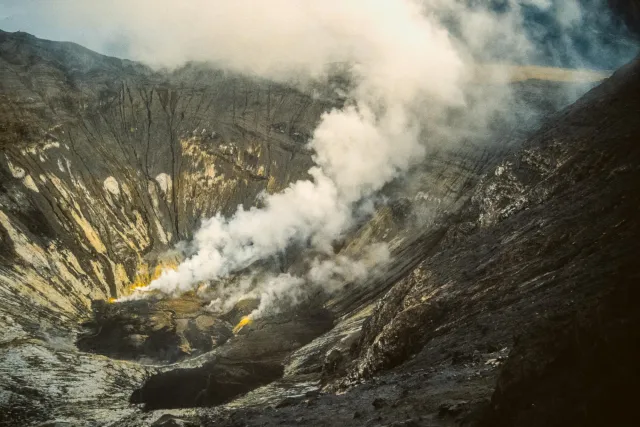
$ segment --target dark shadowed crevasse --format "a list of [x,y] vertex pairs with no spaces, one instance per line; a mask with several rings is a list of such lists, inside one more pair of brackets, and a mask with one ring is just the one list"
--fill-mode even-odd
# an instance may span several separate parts
[[144,409],[173,408],[185,408],[216,405],[230,401],[231,399],[282,377],[286,357],[317,337],[330,330],[333,325],[332,315],[329,311],[308,309],[273,318],[259,319],[251,325],[251,330],[242,332],[234,337],[213,356],[197,367],[170,370],[151,377],[141,388],[134,391],[130,399],[132,403],[144,404]]

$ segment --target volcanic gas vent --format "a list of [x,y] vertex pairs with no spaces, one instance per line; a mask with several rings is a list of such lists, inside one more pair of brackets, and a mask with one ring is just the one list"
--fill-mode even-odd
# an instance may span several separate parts
[[[132,283],[126,287],[123,291],[120,298],[123,299],[135,293],[136,291],[146,287],[152,282],[160,277],[163,273],[176,269],[180,261],[180,257],[165,257],[165,259],[157,263],[157,264],[152,270],[149,264],[141,260],[138,263],[137,271]],[[111,297],[108,301],[110,303],[114,303],[118,301],[118,298]]]

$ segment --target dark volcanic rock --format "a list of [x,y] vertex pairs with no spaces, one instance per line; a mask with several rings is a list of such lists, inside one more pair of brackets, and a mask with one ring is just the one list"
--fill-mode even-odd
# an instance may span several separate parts
[[[452,219],[445,236],[429,249],[429,255],[382,296],[365,323],[355,353],[341,351],[351,369],[348,377],[332,379],[328,389],[343,388],[342,395],[322,394],[311,407],[280,408],[277,418],[243,409],[234,410],[234,419],[253,425],[292,424],[302,414],[309,425],[388,425],[412,418],[420,425],[536,426],[541,425],[634,425],[633,391],[638,381],[638,311],[633,308],[638,296],[637,255],[640,251],[640,224],[636,218],[640,200],[640,121],[640,60],[636,60],[551,121],[479,182],[465,207]],[[206,425],[224,425],[224,418],[212,416]],[[333,354],[331,345],[322,347],[328,356]],[[327,357],[331,365],[339,357]],[[341,349],[338,339],[333,347]]]
[[618,273],[611,277],[617,282],[610,292],[578,309],[573,315],[556,317],[540,322],[533,330],[518,337],[515,345],[499,377],[491,406],[482,420],[483,426],[564,426],[569,425],[598,426],[607,425],[628,426],[637,425],[637,417],[630,409],[635,403],[636,388],[640,377],[638,341],[640,343],[640,315],[634,303],[640,295],[637,286],[637,279]]
[[199,423],[195,423],[189,420],[182,419],[168,414],[162,416],[151,425],[151,427],[197,427]]
[[153,376],[146,381],[140,389],[134,391],[129,400],[132,404],[144,404],[144,409],[148,410],[164,408],[185,408],[201,406],[211,406],[226,402],[261,385],[267,384],[282,376],[283,368],[281,364],[217,359],[198,368],[188,369],[182,368],[173,370]]
[[[636,188],[639,161],[635,142],[640,130],[638,122],[631,118],[638,109],[639,80],[638,61],[617,73],[612,79],[590,93],[547,126],[480,183],[468,206],[460,214],[459,221],[474,223],[474,231],[464,238],[444,239],[436,255],[427,259],[407,277],[397,283],[381,300],[376,311],[365,325],[360,345],[360,361],[354,375],[363,376],[398,365],[429,342],[423,353],[435,362],[443,356],[437,353],[446,347],[449,352],[473,344],[488,343],[499,349],[534,319],[572,312],[573,306],[609,291],[618,281],[612,274],[628,275],[637,243],[634,239],[637,231],[632,212],[638,204]],[[461,232],[456,225],[449,230],[449,234]]]
[[144,404],[145,409],[178,408],[216,405],[226,402],[239,395],[276,380],[283,375],[285,357],[314,338],[329,330],[333,325],[331,314],[325,310],[316,310],[307,312],[292,313],[272,318],[260,319],[250,326],[247,331],[235,337],[217,351],[213,359],[196,368],[185,368],[173,369],[153,376],[146,381],[141,388],[135,391],[130,398],[131,403]]

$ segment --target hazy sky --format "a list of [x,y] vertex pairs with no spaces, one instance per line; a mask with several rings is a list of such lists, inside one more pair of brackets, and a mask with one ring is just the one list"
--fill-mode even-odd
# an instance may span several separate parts
[[[225,29],[228,23],[218,21],[224,11],[237,13],[250,25],[257,19],[255,9],[280,3],[285,0],[256,1],[249,6],[242,0],[236,2],[245,6],[229,6],[229,1],[219,0],[19,0],[0,0],[0,29],[7,31],[24,31],[41,38],[60,41],[71,41],[103,54],[143,61],[183,53],[183,60],[196,60],[205,58],[185,54],[196,48],[201,49],[205,40],[196,39],[206,26],[220,25]],[[492,32],[508,31],[507,37],[500,37],[488,44],[483,36],[469,38],[466,42],[481,39],[483,51],[497,51],[497,58],[513,60],[512,49],[504,49],[504,39],[510,43],[518,36],[524,35],[536,44],[538,53],[535,63],[542,65],[612,69],[618,67],[635,55],[637,48],[618,32],[609,28],[607,10],[595,7],[581,8],[580,3],[606,4],[606,0],[504,0],[511,5],[524,5],[519,16],[525,20],[521,24],[504,17],[478,20],[476,15],[464,21],[469,32]],[[464,14],[455,0],[415,0],[436,8],[451,7],[452,11]],[[216,33],[215,44],[225,47],[228,41],[225,35]],[[318,5],[330,0],[299,0],[303,3]],[[272,28],[252,27],[248,30],[263,32]],[[280,20],[287,20],[287,13],[281,13]],[[371,0],[367,8],[382,0]],[[363,7],[361,2],[343,0]]]
[[73,26],[67,25],[56,19],[52,19],[52,10],[57,9],[56,5],[62,5],[67,0],[0,0],[0,29],[9,32],[22,31],[32,34],[40,38],[59,41],[71,41],[79,44],[101,53],[121,57],[127,57],[128,50],[126,41],[124,37],[118,41],[112,36],[113,42],[105,43],[98,29],[92,25],[83,25],[81,20],[75,21]]

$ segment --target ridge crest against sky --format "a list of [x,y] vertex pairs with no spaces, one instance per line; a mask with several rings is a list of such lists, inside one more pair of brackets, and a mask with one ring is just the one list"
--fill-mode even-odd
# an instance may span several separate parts
[[[501,14],[501,21],[506,29],[516,16],[520,30],[526,38],[538,46],[535,58],[529,55],[519,58],[504,52],[504,37],[494,41],[498,48],[482,52],[481,62],[526,59],[530,63],[577,68],[616,69],[635,55],[637,49],[619,20],[612,18],[606,0],[497,0],[486,2],[495,14]],[[103,54],[135,60],[145,60],[139,49],[139,37],[132,32],[132,24],[142,15],[150,17],[149,23],[162,22],[174,15],[186,24],[187,33],[190,23],[209,19],[212,11],[225,4],[224,0],[193,0],[177,2],[138,0],[129,1],[81,0],[0,0],[0,29],[6,31],[23,31],[45,39],[74,42]],[[459,19],[461,13],[468,12],[467,0],[419,0],[419,4],[430,13],[435,12],[454,34],[471,42],[473,32],[486,31],[493,22],[477,12],[471,19]],[[287,10],[287,0],[272,0],[268,7]],[[236,7],[256,9],[256,2],[239,0]],[[364,7],[360,0],[344,1],[354,7]],[[313,5],[323,3],[314,0],[301,0],[300,4]],[[143,30],[152,33],[163,27],[151,25]],[[284,13],[282,22],[293,21],[294,17]],[[210,19],[215,23],[215,16]]]

